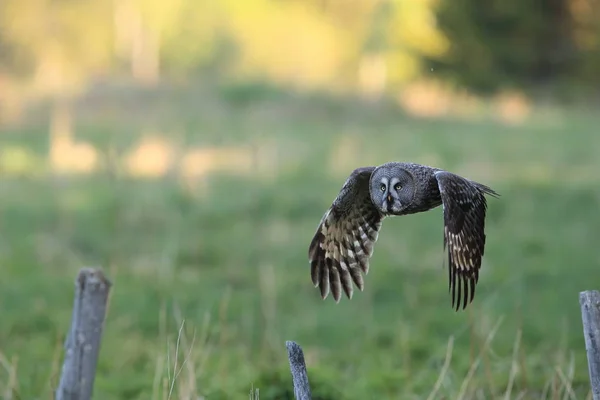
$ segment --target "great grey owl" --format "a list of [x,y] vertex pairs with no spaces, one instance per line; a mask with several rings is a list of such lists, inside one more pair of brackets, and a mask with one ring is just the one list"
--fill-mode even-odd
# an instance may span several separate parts
[[443,170],[413,163],[390,162],[376,167],[365,167],[354,169],[331,206],[323,216],[309,247],[312,283],[320,289],[321,296],[324,300],[331,291],[335,301],[339,303],[342,289],[348,298],[352,298],[353,290],[352,282],[362,291],[364,287],[363,275],[368,273],[369,261],[383,221],[387,216],[397,216],[424,212],[443,205],[444,230],[444,248],[448,253],[449,289],[452,293],[452,307],[459,309],[462,295],[464,308],[473,300],[486,239],[484,229],[487,204],[484,194],[496,197],[500,195],[489,187]]

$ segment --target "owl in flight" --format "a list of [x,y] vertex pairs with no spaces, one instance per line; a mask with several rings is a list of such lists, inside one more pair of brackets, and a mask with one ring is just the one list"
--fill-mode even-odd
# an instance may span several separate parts
[[370,259],[383,219],[389,216],[399,216],[427,211],[442,205],[444,224],[444,248],[448,253],[449,289],[452,293],[452,305],[457,311],[463,298],[463,309],[473,300],[485,244],[484,228],[487,204],[485,194],[495,197],[499,196],[495,191],[484,185],[440,169],[412,163],[391,162],[375,167],[363,167],[354,170],[344,184],[340,192],[321,220],[309,247],[312,283],[319,288],[323,300],[331,292],[335,301],[339,303],[342,289],[350,300],[353,293],[353,283],[362,291],[364,287],[363,275],[368,273]]

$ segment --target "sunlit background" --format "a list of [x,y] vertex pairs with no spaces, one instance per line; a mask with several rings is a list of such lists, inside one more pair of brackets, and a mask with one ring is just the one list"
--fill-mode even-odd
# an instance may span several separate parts
[[[592,0],[81,0],[1,0],[0,5],[0,395],[4,399],[50,399],[57,383],[71,312],[74,279],[81,266],[101,266],[113,283],[95,386],[96,399],[239,399],[258,387],[261,399],[293,399],[284,342],[292,339],[304,347],[314,399],[591,399],[578,299],[581,290],[600,289],[599,130],[600,2]],[[353,300],[322,300],[310,279],[307,249],[318,223],[353,168],[392,161],[410,161],[443,168],[493,187],[502,197],[489,200],[486,253],[474,302],[463,312],[452,311],[444,259],[442,209],[384,221],[363,292],[355,291]]]

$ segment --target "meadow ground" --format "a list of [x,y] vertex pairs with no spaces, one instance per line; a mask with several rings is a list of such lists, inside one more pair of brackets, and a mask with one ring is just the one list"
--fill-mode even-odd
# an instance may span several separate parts
[[[178,363],[187,360],[175,383],[173,398],[244,399],[252,386],[260,389],[261,399],[293,398],[284,342],[294,339],[305,349],[314,399],[427,398],[438,381],[437,398],[591,399],[577,293],[587,289],[600,289],[598,239],[599,229],[600,116],[576,110],[539,109],[520,125],[505,124],[489,117],[470,119],[415,119],[388,105],[377,109],[356,102],[241,89],[224,89],[215,92],[173,91],[88,99],[76,111],[76,139],[92,143],[99,149],[126,150],[148,132],[176,139],[186,147],[247,145],[257,149],[255,167],[236,173],[217,173],[184,181],[173,174],[156,178],[130,178],[119,170],[67,177],[50,175],[43,161],[48,152],[48,125],[43,110],[32,114],[24,125],[3,129],[0,139],[2,149],[26,148],[29,155],[13,156],[22,167],[11,166],[5,150],[0,193],[0,392],[24,399],[49,398],[58,377],[62,347],[70,318],[74,277],[81,266],[101,265],[114,283],[99,362],[95,399],[165,399],[172,378],[175,343],[184,319]],[[408,160],[445,168],[494,187],[503,197],[489,200],[486,255],[474,303],[461,313],[452,311],[442,248],[442,210],[384,221],[364,290],[336,305],[330,297],[323,302],[310,282],[307,247],[320,218],[353,168],[390,160]]]

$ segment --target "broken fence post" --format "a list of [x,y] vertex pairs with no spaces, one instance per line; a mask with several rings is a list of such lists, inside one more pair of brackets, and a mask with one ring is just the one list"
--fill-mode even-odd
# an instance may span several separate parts
[[302,349],[298,344],[292,341],[286,341],[286,345],[292,378],[293,379],[294,393],[296,400],[311,400],[311,393],[308,378],[304,356]]
[[600,400],[600,293],[595,290],[579,292],[579,300],[581,309],[584,335],[592,393],[593,393],[593,400]]
[[91,399],[103,327],[111,284],[100,269],[82,268],[79,273],[75,282],[75,292],[71,326],[65,342],[65,353],[60,380],[56,393],[56,400],[87,400]]

